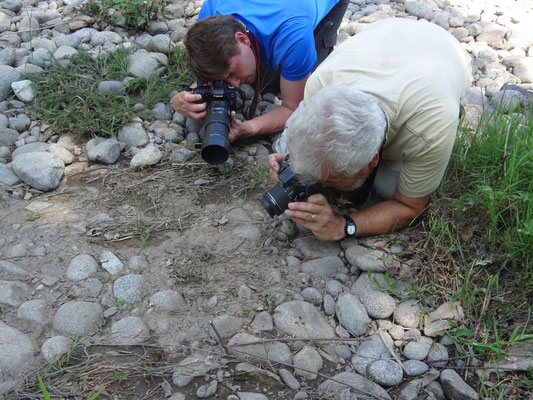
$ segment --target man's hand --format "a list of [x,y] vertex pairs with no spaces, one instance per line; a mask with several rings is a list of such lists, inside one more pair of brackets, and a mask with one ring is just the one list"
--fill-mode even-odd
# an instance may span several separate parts
[[253,136],[257,133],[257,129],[254,120],[251,120],[243,122],[235,118],[236,113],[233,110],[231,113],[231,122],[230,131],[228,137],[229,141],[232,142],[239,138],[244,138],[248,137]]
[[268,163],[270,168],[269,171],[271,178],[272,183],[274,184],[278,184],[279,182],[278,176],[281,164],[288,154],[289,153],[273,153],[268,156]]
[[183,116],[197,120],[201,120],[206,117],[206,113],[207,103],[195,103],[201,100],[203,96],[187,91],[182,91],[174,96],[172,100],[172,104],[175,111],[179,112]]
[[285,215],[291,218],[294,222],[311,230],[317,239],[324,241],[335,241],[344,238],[345,234],[344,230],[345,220],[342,216],[334,213],[326,198],[321,194],[314,194],[308,198],[306,202],[293,202],[288,204],[289,209],[285,210]]

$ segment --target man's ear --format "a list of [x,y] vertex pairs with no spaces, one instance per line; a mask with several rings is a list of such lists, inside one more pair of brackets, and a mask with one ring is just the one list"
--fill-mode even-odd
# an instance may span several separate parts
[[242,43],[249,47],[250,43],[248,36],[243,32],[239,32],[241,31],[237,32],[236,32],[234,36],[237,43]]
[[369,166],[372,168],[374,168],[378,165],[379,161],[379,153],[376,153],[372,160],[370,161]]

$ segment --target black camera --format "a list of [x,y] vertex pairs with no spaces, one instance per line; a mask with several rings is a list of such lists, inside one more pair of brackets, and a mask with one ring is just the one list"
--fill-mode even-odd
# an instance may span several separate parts
[[221,80],[214,81],[212,85],[206,86],[204,81],[198,79],[197,87],[190,89],[193,93],[203,95],[199,103],[207,102],[207,115],[203,129],[205,129],[205,136],[203,140],[201,155],[204,160],[210,164],[222,164],[228,159],[230,147],[228,136],[231,124],[231,111],[236,110],[237,94],[237,89],[225,81]]
[[271,188],[263,197],[260,201],[263,206],[271,217],[281,215],[288,207],[288,203],[295,201],[303,201],[313,194],[323,192],[319,182],[309,185],[305,184],[303,179],[292,170],[289,164],[289,156],[287,156],[280,165],[280,170],[278,176],[280,183]]

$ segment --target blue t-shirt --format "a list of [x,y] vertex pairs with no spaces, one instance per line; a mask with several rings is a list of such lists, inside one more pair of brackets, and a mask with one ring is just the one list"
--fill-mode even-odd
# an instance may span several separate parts
[[302,79],[310,73],[316,64],[317,58],[313,31],[323,18],[335,5],[340,0],[206,0],[203,5],[199,14],[198,20],[218,14],[225,15],[232,15],[245,24],[248,29],[254,34],[258,42],[260,50],[260,62],[273,70],[281,69],[281,75],[290,82]]

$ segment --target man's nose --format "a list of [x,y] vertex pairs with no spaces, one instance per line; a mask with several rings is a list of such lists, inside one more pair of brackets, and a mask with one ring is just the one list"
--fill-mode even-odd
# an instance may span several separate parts
[[232,78],[227,80],[230,84],[237,88],[239,88],[240,84],[240,79],[236,78]]

